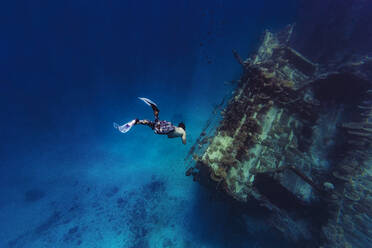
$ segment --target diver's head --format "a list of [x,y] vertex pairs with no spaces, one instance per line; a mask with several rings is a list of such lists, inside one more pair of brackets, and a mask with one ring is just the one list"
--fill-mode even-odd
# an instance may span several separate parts
[[178,125],[178,127],[180,127],[184,129],[185,131],[186,129],[185,124],[182,122],[181,121]]

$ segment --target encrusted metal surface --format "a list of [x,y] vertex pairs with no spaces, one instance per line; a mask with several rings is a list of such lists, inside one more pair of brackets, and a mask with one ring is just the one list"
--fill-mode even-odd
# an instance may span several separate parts
[[[302,240],[313,240],[310,245],[323,244],[332,247],[346,247],[349,243],[354,245],[357,239],[371,240],[370,226],[371,182],[371,171],[368,167],[372,137],[372,125],[369,121],[372,109],[369,100],[372,92],[368,88],[371,84],[363,71],[371,61],[366,57],[337,66],[318,65],[307,59],[288,45],[294,26],[288,26],[283,32],[276,34],[266,31],[262,44],[255,55],[244,61],[235,53],[236,57],[244,70],[238,86],[222,113],[222,119],[214,134],[204,138],[209,141],[199,145],[202,149],[194,151],[195,166],[188,169],[188,175],[193,175],[195,181],[211,186],[242,202],[256,201],[264,207],[272,211],[271,223],[290,238],[298,242]],[[319,217],[310,217],[305,211],[311,212]]]

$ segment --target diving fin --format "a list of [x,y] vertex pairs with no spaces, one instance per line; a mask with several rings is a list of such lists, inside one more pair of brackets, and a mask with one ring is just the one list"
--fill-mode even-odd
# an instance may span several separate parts
[[152,105],[156,106],[157,107],[156,103],[155,103],[151,100],[147,98],[141,97],[137,97],[141,100],[144,101],[147,105],[152,107]]
[[136,122],[135,118],[134,120],[131,121],[120,126],[120,125],[115,122],[113,124],[114,128],[119,130],[121,133],[125,133],[129,131]]

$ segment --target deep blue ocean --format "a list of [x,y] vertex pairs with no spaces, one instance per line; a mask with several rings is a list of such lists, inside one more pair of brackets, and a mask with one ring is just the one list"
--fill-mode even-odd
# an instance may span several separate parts
[[[217,104],[235,87],[225,82],[238,79],[242,72],[231,51],[235,48],[244,59],[256,49],[265,29],[276,31],[295,21],[297,13],[296,0],[233,1],[213,0],[109,1],[84,0],[48,1],[34,0],[30,1],[7,1],[0,4],[0,75],[1,80],[0,101],[1,124],[0,129],[0,247],[82,247],[86,248],[137,247],[245,247],[249,248],[292,247],[262,220],[264,213],[252,211],[240,213],[232,206],[214,199],[213,194],[184,175],[186,168],[184,159]],[[188,136],[186,146],[179,140],[156,135],[147,126],[136,126],[124,135],[113,128],[112,122],[124,123],[135,118],[153,119],[152,110],[136,97],[146,97],[156,102],[160,110],[161,119],[185,123]]]

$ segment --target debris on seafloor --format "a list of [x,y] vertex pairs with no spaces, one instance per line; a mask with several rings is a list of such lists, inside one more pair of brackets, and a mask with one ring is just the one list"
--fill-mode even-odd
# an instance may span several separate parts
[[249,204],[254,202],[271,211],[269,222],[291,240],[304,245],[300,247],[363,247],[372,241],[371,223],[372,217],[372,171],[370,167],[372,134],[372,106],[368,104],[372,97],[372,84],[363,70],[372,64],[368,57],[338,65],[321,65],[313,63],[288,45],[293,31],[291,24],[283,31],[277,34],[266,31],[261,45],[256,54],[244,61],[237,52],[233,51],[234,56],[243,68],[243,73],[233,94],[226,105],[221,104],[221,117],[215,129],[208,129],[213,121],[209,120],[200,137],[192,148],[187,159],[191,166],[185,174],[201,184],[224,193],[237,201]]

